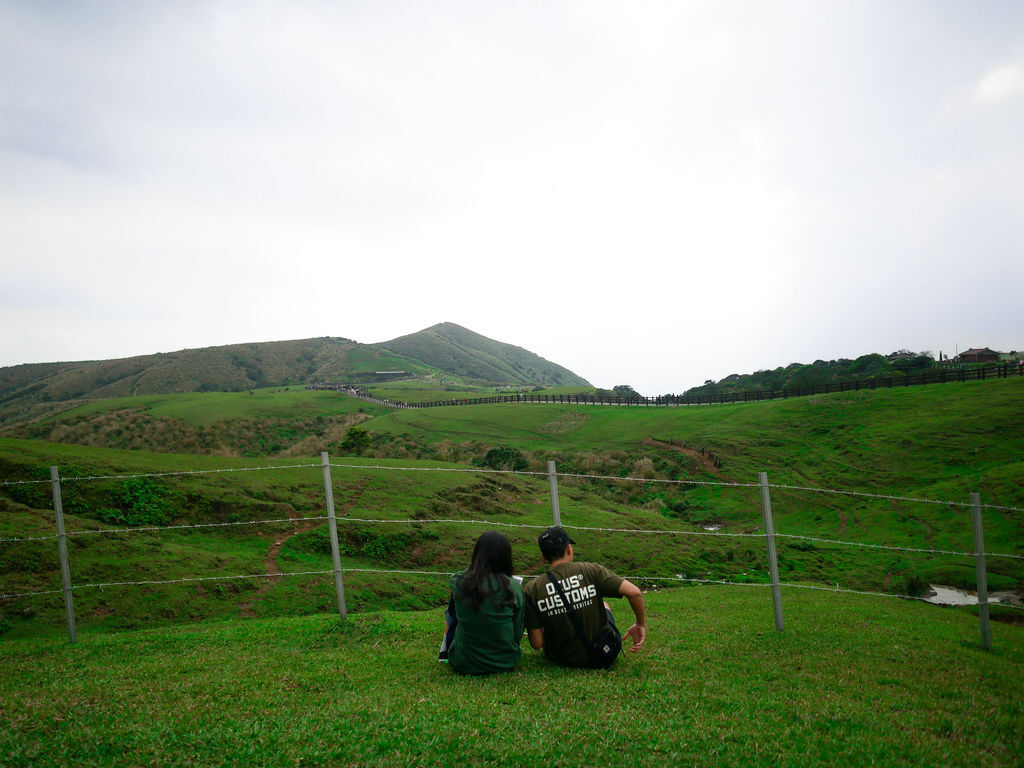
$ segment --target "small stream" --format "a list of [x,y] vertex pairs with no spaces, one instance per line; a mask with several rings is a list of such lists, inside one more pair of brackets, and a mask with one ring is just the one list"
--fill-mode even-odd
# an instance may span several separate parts
[[[978,605],[977,593],[953,587],[940,585],[929,585],[929,594],[925,596],[925,601],[939,605]],[[1006,591],[1008,592],[990,592],[988,598],[988,603],[1003,603],[1015,605],[1021,605],[1023,596],[1021,592]]]

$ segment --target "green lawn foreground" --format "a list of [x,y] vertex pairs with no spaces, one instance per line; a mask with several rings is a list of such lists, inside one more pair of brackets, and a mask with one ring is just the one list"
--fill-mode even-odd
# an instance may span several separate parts
[[[774,631],[769,593],[764,588],[696,587],[648,594],[650,632],[647,646],[606,672],[558,669],[527,648],[517,672],[485,678],[460,678],[435,660],[442,625],[440,611],[354,614],[343,624],[330,615],[220,622],[117,634],[85,633],[76,646],[54,638],[14,640],[0,644],[0,766],[247,765],[492,765],[769,766],[793,765],[1010,766],[1024,763],[1024,627],[993,624],[993,652],[980,649],[977,619],[966,612],[893,599],[785,590],[786,631]],[[616,620],[628,623],[628,605],[615,600]]]

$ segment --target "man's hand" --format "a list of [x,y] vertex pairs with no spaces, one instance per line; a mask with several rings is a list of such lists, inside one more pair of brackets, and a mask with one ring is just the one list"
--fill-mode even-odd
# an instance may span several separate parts
[[619,589],[620,595],[626,597],[634,613],[636,621],[626,632],[624,636],[632,639],[633,644],[630,650],[636,652],[643,644],[646,637],[646,628],[645,607],[642,592],[638,587],[627,580],[623,580]]
[[637,651],[644,643],[646,636],[646,627],[635,623],[627,629],[624,636],[624,640],[627,637],[633,640],[633,644],[630,649],[633,652]]

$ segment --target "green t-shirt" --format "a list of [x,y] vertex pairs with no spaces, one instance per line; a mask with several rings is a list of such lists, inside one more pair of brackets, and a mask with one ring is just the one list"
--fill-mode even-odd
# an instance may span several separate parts
[[493,575],[487,586],[490,591],[474,611],[461,597],[459,587],[463,574],[459,573],[449,577],[458,623],[449,653],[449,666],[458,673],[479,675],[512,670],[521,658],[520,642],[524,631],[524,593],[518,581],[510,579],[509,590],[502,589],[499,578]]
[[[526,597],[526,615],[525,622],[527,629],[544,629],[544,654],[552,661],[563,666],[589,666],[585,640],[579,638],[556,589],[545,573],[529,582],[524,589]],[[550,569],[558,580],[566,596],[575,608],[589,640],[607,626],[607,616],[603,606],[603,598],[619,597],[619,589],[623,579],[599,564],[584,562],[561,563]]]

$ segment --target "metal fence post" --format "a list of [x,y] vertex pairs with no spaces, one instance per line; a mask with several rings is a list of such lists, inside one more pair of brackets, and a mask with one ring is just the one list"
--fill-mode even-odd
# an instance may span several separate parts
[[776,630],[784,631],[784,623],[781,599],[781,591],[777,560],[775,538],[771,508],[769,488],[766,472],[759,472],[759,481],[766,540],[768,553],[774,616]]
[[553,526],[560,526],[561,522],[556,471],[556,461],[548,460],[548,471],[552,511]]
[[991,640],[985,557],[981,511],[980,493],[971,493],[970,497],[975,551],[977,589],[981,634],[981,645],[986,650],[991,650],[992,645]]
[[333,493],[328,452],[324,451],[321,456],[324,482],[328,516],[328,523],[332,554],[334,577],[339,615],[342,620],[346,619],[347,613],[344,591],[343,575],[341,567]]
[[77,636],[69,561],[65,528],[63,515],[60,482],[58,469],[55,465],[50,467],[53,502],[56,520],[58,548],[59,552],[68,633],[71,644],[77,642]]

